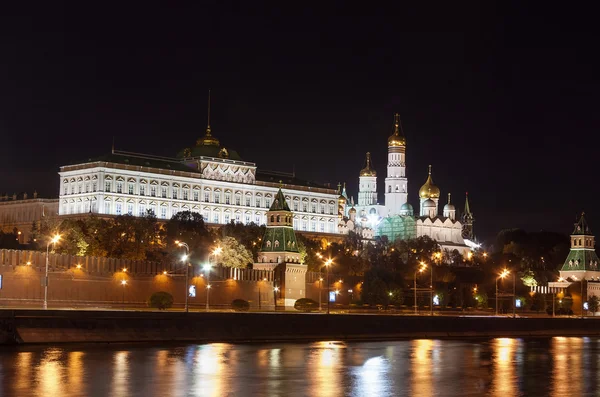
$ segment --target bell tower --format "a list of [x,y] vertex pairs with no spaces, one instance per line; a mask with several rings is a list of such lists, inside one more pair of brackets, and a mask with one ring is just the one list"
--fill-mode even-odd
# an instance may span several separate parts
[[407,203],[407,189],[406,166],[406,140],[403,133],[399,113],[394,114],[394,125],[392,134],[388,139],[388,153],[387,176],[385,180],[385,204],[389,215],[399,215],[403,204]]

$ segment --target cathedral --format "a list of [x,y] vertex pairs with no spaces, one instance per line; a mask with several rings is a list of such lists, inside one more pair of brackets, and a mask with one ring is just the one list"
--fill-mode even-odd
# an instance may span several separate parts
[[385,180],[385,201],[382,205],[378,202],[377,173],[373,166],[370,153],[366,153],[365,166],[360,172],[358,198],[356,203],[353,196],[349,198],[344,185],[339,200],[340,219],[339,232],[345,234],[351,231],[358,233],[364,239],[386,236],[391,241],[398,239],[406,240],[427,235],[437,241],[444,250],[457,250],[464,255],[474,247],[473,238],[473,215],[470,210],[468,196],[465,201],[465,208],[460,219],[455,206],[451,202],[451,194],[447,195],[447,201],[440,213],[441,190],[433,183],[431,166],[429,166],[427,179],[419,190],[419,207],[416,213],[408,200],[406,168],[406,139],[402,131],[399,115],[395,114],[393,131],[388,140],[388,150],[387,173]]

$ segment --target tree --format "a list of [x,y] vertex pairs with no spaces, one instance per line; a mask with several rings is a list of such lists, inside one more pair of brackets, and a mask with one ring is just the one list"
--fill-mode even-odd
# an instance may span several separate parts
[[244,224],[232,221],[220,228],[219,233],[222,237],[232,237],[234,238],[248,249],[252,253],[253,259],[257,259],[257,255],[261,245],[261,239],[266,231],[266,226],[261,226],[255,223]]
[[240,243],[234,237],[225,237],[220,240],[219,246],[223,249],[217,259],[219,264],[226,267],[241,268],[246,268],[248,265],[253,263],[252,255],[249,250]]
[[530,269],[526,269],[522,274],[521,279],[524,285],[528,287],[533,287],[537,286],[537,282],[535,278],[535,273]]
[[595,314],[600,306],[600,300],[597,295],[592,295],[588,300],[588,309],[595,317]]
[[181,248],[176,245],[174,241],[181,241],[188,244],[190,252],[190,261],[198,263],[202,263],[206,261],[208,255],[212,249],[215,239],[215,235],[206,228],[202,215],[189,211],[181,211],[174,215],[165,225],[166,232],[165,241],[167,254],[174,260],[178,260],[181,253]]

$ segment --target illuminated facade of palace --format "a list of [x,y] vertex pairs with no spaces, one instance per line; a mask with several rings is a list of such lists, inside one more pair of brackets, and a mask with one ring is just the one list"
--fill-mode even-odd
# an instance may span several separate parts
[[460,221],[456,209],[450,201],[450,193],[440,215],[440,189],[433,183],[431,166],[429,166],[429,175],[424,185],[419,189],[419,211],[415,214],[412,206],[408,201],[406,167],[406,140],[402,131],[398,114],[396,114],[392,133],[388,139],[388,151],[387,174],[385,181],[385,202],[381,205],[377,200],[377,173],[372,164],[370,152],[366,154],[365,166],[359,173],[359,183],[358,200],[355,204],[354,198],[349,198],[344,187],[340,200],[343,215],[339,227],[341,233],[356,232],[367,240],[376,236],[387,236],[389,240],[403,239],[404,240],[427,235],[438,242],[443,249],[457,250],[465,255],[474,245],[472,233],[473,216],[470,210],[467,197],[465,204],[465,210]]
[[237,152],[221,145],[219,140],[213,136],[209,123],[204,136],[197,141],[195,146],[182,150],[175,159],[112,150],[110,155],[61,167],[60,172],[59,215],[85,214],[145,216],[150,210],[160,219],[169,219],[177,212],[187,210],[200,213],[208,224],[224,224],[232,222],[266,224],[266,215],[280,186],[293,213],[292,225],[295,230],[318,234],[338,234],[338,192],[334,189],[298,179],[292,174],[261,172],[254,163],[242,160]]

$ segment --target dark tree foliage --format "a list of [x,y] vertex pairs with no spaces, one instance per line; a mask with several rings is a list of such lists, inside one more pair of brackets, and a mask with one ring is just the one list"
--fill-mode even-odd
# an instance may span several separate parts
[[187,211],[182,211],[174,215],[166,224],[166,236],[165,240],[166,246],[166,250],[172,260],[178,260],[179,256],[186,251],[182,248],[177,246],[175,242],[180,241],[184,242],[189,245],[190,255],[190,261],[194,263],[205,263],[208,259],[208,255],[214,247],[216,243],[216,236],[206,228],[202,215],[198,213]]
[[0,230],[0,248],[3,249],[18,249],[19,247],[18,237],[17,233],[9,233],[1,232]]
[[266,226],[260,226],[254,223],[246,224],[232,222],[221,227],[219,231],[220,238],[228,237],[232,237],[234,238],[251,252],[255,261],[257,260],[257,254],[261,246],[261,240],[266,230]]

